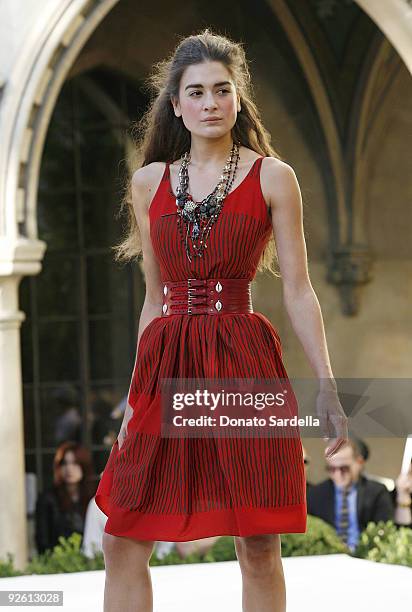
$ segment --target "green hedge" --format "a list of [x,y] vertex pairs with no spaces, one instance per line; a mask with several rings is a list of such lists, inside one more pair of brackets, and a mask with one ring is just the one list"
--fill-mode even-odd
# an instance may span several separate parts
[[307,529],[305,534],[286,534],[281,538],[282,548],[282,557],[334,554],[345,553],[350,554],[350,551],[345,544],[341,541],[333,527],[321,519],[309,515],[307,518]]
[[378,562],[403,565],[412,567],[412,529],[408,527],[398,527],[391,521],[385,522],[381,521],[377,523],[369,523],[367,527],[362,533],[357,547],[354,552],[354,556]]
[[59,544],[55,546],[53,550],[47,550],[45,553],[37,555],[30,561],[23,572],[13,568],[13,557],[9,553],[7,561],[0,560],[0,577],[11,576],[37,574],[52,574],[104,569],[104,559],[102,553],[98,553],[91,559],[85,556],[81,550],[82,536],[78,533],[73,533],[69,538],[59,537]]
[[[36,556],[30,561],[23,572],[14,568],[12,555],[8,555],[5,561],[0,559],[0,577],[34,574],[45,574],[87,571],[104,569],[103,553],[97,553],[92,560],[81,552],[82,535],[75,533],[68,538],[59,537],[59,544],[52,550]],[[412,566],[412,530],[406,527],[397,528],[392,521],[385,523],[370,523],[360,536],[359,544],[352,556],[374,561]],[[340,540],[331,526],[320,519],[309,515],[306,534],[285,534],[281,536],[282,557],[331,554],[342,553],[351,554],[349,550]],[[222,536],[206,554],[194,553],[182,559],[176,551],[172,551],[160,560],[154,551],[150,560],[150,566],[237,560],[233,536]]]

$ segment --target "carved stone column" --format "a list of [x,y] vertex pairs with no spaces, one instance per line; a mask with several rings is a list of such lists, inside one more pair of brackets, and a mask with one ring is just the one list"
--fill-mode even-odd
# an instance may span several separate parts
[[361,245],[352,245],[335,250],[332,255],[328,270],[327,281],[337,286],[339,290],[342,306],[344,314],[351,316],[356,315],[359,309],[360,299],[360,287],[364,285],[372,280],[371,272],[372,260],[368,247]]
[[23,569],[27,562],[27,529],[26,516],[24,433],[20,338],[20,326],[26,315],[19,309],[18,290],[21,279],[24,275],[38,273],[40,269],[40,259],[44,256],[45,242],[35,240],[32,241],[19,237],[14,240],[0,239],[0,501],[0,558],[6,558],[7,553],[13,554],[15,568]]

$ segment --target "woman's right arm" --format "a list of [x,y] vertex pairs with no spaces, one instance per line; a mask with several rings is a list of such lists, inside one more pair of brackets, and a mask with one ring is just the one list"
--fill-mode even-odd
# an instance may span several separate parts
[[395,508],[394,520],[396,524],[408,526],[412,524],[412,513],[411,509],[412,491],[412,472],[410,469],[409,472],[405,474],[401,473],[396,480],[396,485],[394,494]]
[[[163,171],[163,164],[153,163],[134,171],[131,181],[133,209],[141,236],[143,259],[143,268],[145,280],[145,297],[139,320],[137,344],[137,349],[140,342],[140,338],[145,328],[154,318],[161,316],[163,301],[163,286],[161,280],[159,263],[154,253],[150,236],[149,208],[152,198],[161,178]],[[119,432],[118,439],[120,448],[127,434],[127,424],[133,414],[133,410],[127,402],[123,421]]]

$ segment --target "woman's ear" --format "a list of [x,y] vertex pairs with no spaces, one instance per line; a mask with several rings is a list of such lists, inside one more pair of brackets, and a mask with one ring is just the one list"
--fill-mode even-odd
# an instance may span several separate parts
[[177,117],[181,116],[180,106],[178,100],[177,100],[173,97],[170,98],[170,99],[174,112]]

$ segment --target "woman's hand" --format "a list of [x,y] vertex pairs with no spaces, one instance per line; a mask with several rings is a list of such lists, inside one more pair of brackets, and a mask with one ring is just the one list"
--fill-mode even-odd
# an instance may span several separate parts
[[316,402],[316,407],[317,415],[320,421],[320,427],[325,441],[332,440],[334,441],[325,448],[325,457],[328,459],[333,456],[336,452],[346,444],[348,440],[348,420],[340,402],[336,389],[321,389],[318,394]]
[[408,502],[411,500],[412,488],[412,473],[410,472],[403,474],[403,473],[398,476],[395,482],[396,489],[397,493],[397,500],[401,503]]

